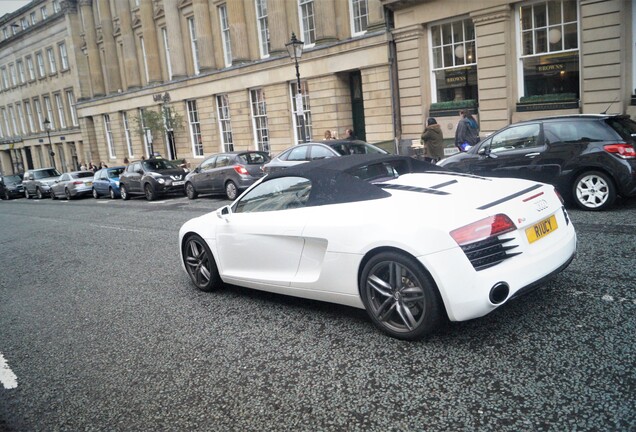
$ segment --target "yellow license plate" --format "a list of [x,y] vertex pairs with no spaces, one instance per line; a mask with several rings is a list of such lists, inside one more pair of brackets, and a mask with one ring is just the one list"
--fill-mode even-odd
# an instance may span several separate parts
[[554,231],[558,228],[556,217],[553,215],[547,219],[543,220],[529,228],[526,229],[526,233],[529,243],[532,243],[548,235]]
[[92,186],[93,183],[91,182],[86,182],[87,187],[88,186]]

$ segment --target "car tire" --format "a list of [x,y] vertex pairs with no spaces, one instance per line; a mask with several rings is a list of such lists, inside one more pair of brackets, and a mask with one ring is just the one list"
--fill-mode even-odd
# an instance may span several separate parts
[[416,340],[421,338],[432,331],[439,323],[442,309],[439,294],[431,277],[414,258],[395,251],[389,251],[376,254],[368,260],[363,269],[359,283],[361,298],[368,314],[376,327],[393,337],[405,340]]
[[588,171],[577,177],[573,184],[572,195],[574,201],[577,206],[584,210],[595,211],[600,211],[609,208],[614,202],[616,198],[616,190],[613,180],[605,173],[598,171]]
[[152,201],[156,199],[156,194],[154,190],[154,189],[150,183],[146,183],[144,186],[144,192],[145,196],[148,201]]
[[49,193],[50,193],[50,197],[52,200],[56,200],[57,198],[52,188]]
[[225,188],[225,192],[228,199],[232,201],[235,200],[238,195],[238,189],[236,185],[233,181],[232,182],[231,180],[226,183]]
[[27,188],[25,187],[24,191],[25,193],[25,197],[26,199],[30,199],[31,197],[29,193]]
[[2,196],[2,199],[5,200],[10,200],[11,197],[10,197],[9,193],[5,190]]
[[189,199],[195,199],[198,197],[198,193],[195,189],[193,184],[189,182],[188,182],[185,187],[186,194]]
[[116,199],[116,195],[113,188],[111,187],[109,187],[109,195],[110,199]]
[[66,199],[70,201],[72,198],[72,197],[69,190],[67,189],[66,188],[64,192]]
[[95,188],[92,189],[92,194],[94,199],[99,199],[99,195]]
[[121,184],[120,187],[121,198],[124,200],[129,200],[130,198],[129,194],[128,193],[127,188],[125,185]]
[[36,188],[36,195],[38,199],[43,199],[44,196],[40,188]]
[[206,242],[199,236],[194,233],[184,238],[182,247],[184,263],[188,274],[196,287],[201,290],[208,292],[216,290],[222,286],[222,282],[213,256]]

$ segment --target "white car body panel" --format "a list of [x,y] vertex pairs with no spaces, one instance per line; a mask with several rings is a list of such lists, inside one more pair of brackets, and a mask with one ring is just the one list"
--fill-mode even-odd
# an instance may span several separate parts
[[[216,261],[221,279],[225,282],[267,291],[364,308],[358,289],[358,280],[365,255],[377,248],[397,249],[415,257],[435,281],[450,321],[460,321],[480,317],[500,306],[489,302],[489,292],[497,282],[506,282],[510,287],[509,299],[519,290],[549,275],[569,262],[576,251],[576,234],[552,186],[519,179],[484,179],[432,172],[421,174],[406,174],[385,183],[390,185],[439,190],[448,193],[438,195],[422,191],[386,189],[392,197],[371,200],[259,213],[231,213],[222,217],[212,213],[188,221],[180,230],[180,245],[186,234],[194,232],[206,239]],[[453,230],[498,213],[506,214],[517,225],[517,230],[500,236],[512,240],[521,254],[478,272],[449,233]],[[526,228],[552,215],[556,217],[558,228],[546,236],[530,244],[525,233]],[[517,197],[509,198],[527,189],[534,189]]]

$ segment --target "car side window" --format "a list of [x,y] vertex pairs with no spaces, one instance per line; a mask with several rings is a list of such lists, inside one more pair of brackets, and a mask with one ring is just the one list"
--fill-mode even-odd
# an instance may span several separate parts
[[275,211],[305,207],[311,191],[311,181],[305,178],[299,177],[281,177],[266,181],[261,183],[250,191],[238,201],[233,210],[236,213],[245,213]]
[[67,174],[63,174],[60,179],[62,181],[68,181],[70,180],[70,176]]
[[215,156],[213,157],[211,157],[203,162],[200,169],[202,171],[206,171],[214,168],[217,157]]
[[319,159],[323,159],[332,157],[336,156],[330,150],[324,147],[319,145],[314,145],[316,146],[311,146],[311,160]]
[[539,123],[534,124],[526,124],[509,127],[491,138],[490,152],[496,153],[516,150],[520,150],[541,146],[539,137],[541,128]]
[[229,156],[225,155],[220,155],[222,156],[218,156],[216,160],[216,168],[228,166],[229,164]]
[[141,163],[137,162],[129,166],[131,167],[130,172],[132,172],[134,173],[140,170],[141,170]]
[[288,154],[286,160],[289,161],[303,161],[308,160],[308,155],[307,155],[309,147],[310,146],[300,146],[292,149],[291,150]]

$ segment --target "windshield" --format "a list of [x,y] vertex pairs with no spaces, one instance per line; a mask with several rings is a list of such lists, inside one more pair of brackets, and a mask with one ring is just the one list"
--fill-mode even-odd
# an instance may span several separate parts
[[57,177],[61,175],[56,169],[44,169],[46,170],[33,171],[34,179],[39,179],[51,177]]
[[108,170],[108,177],[111,178],[119,178],[121,174],[124,170],[124,168],[120,168],[118,169]]
[[11,175],[7,176],[4,176],[3,179],[5,183],[19,183],[23,180],[22,179],[19,175]]
[[250,165],[254,165],[263,164],[269,162],[270,160],[269,156],[265,153],[257,152],[252,152],[250,153],[245,153],[238,156],[239,159],[242,164]]
[[159,160],[150,160],[142,162],[144,169],[148,171],[164,170],[173,169],[177,169],[178,167],[170,161],[158,159]]

